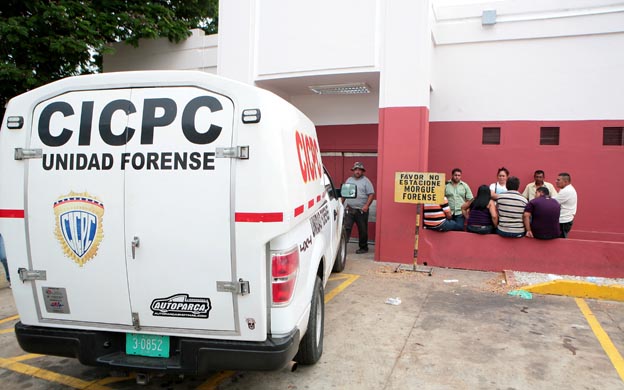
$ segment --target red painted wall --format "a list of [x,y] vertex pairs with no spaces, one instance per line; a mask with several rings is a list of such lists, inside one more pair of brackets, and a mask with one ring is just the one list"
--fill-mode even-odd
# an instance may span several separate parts
[[394,107],[380,109],[379,139],[378,143],[379,151],[378,159],[377,220],[376,233],[378,238],[375,248],[375,260],[408,263],[413,261],[416,219],[416,204],[394,203],[395,172],[405,171],[420,172],[427,171],[429,134],[429,111],[427,107]]
[[[469,184],[474,193],[480,184],[489,184],[495,181],[498,168],[504,166],[521,181],[521,192],[527,183],[531,182],[534,170],[541,169],[546,172],[546,180],[554,184],[559,171],[571,173],[572,182],[578,193],[578,208],[573,230],[579,238],[583,235],[596,237],[595,232],[606,232],[624,234],[622,219],[624,215],[624,202],[620,200],[624,193],[624,182],[619,174],[624,164],[624,146],[602,146],[603,127],[624,126],[624,121],[597,120],[593,121],[512,121],[490,122],[430,122],[429,170],[433,172],[442,172],[449,176],[452,168],[459,167],[463,170],[463,180]],[[555,146],[540,146],[540,127],[560,127],[560,144]],[[501,145],[482,145],[482,127],[501,127]]]
[[419,236],[419,248],[418,263],[433,266],[499,272],[505,270],[548,273],[567,275],[592,276],[619,278],[624,277],[624,262],[622,258],[624,251],[624,242],[592,241],[573,239],[540,240],[529,238],[503,238],[496,234],[482,235],[465,232],[449,232],[441,233],[424,229]]
[[378,124],[358,124],[356,125],[339,125],[317,126],[316,128],[321,152],[377,152],[378,132]]

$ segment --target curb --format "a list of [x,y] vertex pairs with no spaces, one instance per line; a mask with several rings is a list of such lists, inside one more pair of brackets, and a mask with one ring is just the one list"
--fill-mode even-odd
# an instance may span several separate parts
[[618,301],[624,301],[624,286],[616,285],[599,285],[588,282],[565,280],[556,280],[554,281],[528,286],[520,287],[523,290],[539,294],[570,296],[573,297],[594,299]]

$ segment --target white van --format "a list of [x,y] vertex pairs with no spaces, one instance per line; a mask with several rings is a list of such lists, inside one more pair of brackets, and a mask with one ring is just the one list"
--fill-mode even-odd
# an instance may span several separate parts
[[332,270],[343,271],[346,258],[346,237],[342,227],[343,209],[331,179],[323,167],[314,125],[299,110],[268,91],[201,72],[158,71],[102,74],[66,78],[13,98],[8,105],[0,132],[0,231],[5,238],[14,295],[20,318],[15,330],[20,346],[28,352],[78,358],[83,364],[127,368],[142,372],[202,373],[217,369],[267,370],[281,368],[292,360],[311,365],[321,357],[323,340],[324,287]]

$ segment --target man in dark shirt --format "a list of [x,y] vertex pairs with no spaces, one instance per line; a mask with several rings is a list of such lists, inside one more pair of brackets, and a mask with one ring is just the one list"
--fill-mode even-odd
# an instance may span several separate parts
[[541,239],[551,239],[560,237],[559,217],[560,215],[560,205],[557,200],[550,197],[550,192],[547,187],[541,186],[536,191],[536,197],[528,203],[523,214],[523,220],[526,231],[526,236]]

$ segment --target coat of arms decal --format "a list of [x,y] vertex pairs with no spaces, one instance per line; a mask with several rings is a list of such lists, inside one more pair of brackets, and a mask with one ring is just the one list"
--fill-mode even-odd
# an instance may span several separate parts
[[103,237],[103,222],[104,207],[103,203],[96,198],[87,193],[76,193],[72,191],[67,195],[60,196],[54,203],[54,209],[56,224],[55,235],[60,244],[63,249],[64,254],[75,262],[81,267],[96,255],[100,243]]

